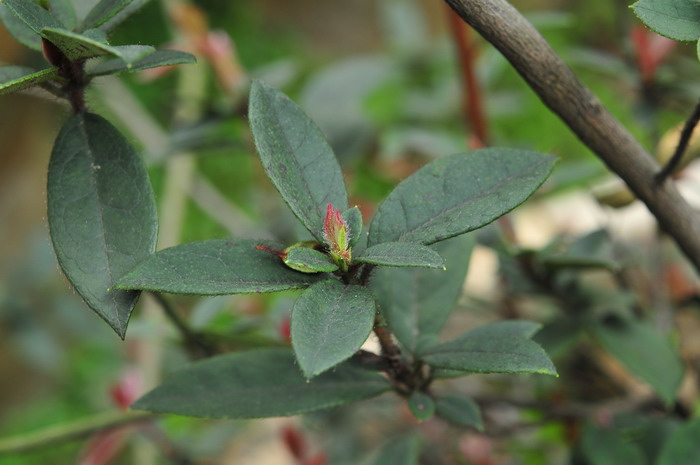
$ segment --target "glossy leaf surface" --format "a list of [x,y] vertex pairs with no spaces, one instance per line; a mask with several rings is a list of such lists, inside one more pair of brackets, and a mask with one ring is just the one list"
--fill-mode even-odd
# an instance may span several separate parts
[[374,300],[369,290],[361,286],[347,285],[335,280],[326,280],[310,287],[298,298],[294,305],[291,320],[291,330],[292,344],[300,367],[306,377],[311,378],[347,359],[358,351],[369,335],[373,327],[376,307]]
[[123,338],[129,318],[138,297],[138,292],[115,289],[116,281],[137,264],[151,255],[155,249],[157,230],[156,206],[145,166],[135,150],[110,123],[97,115],[87,114],[72,117],[63,127],[56,141],[50,161],[48,177],[48,217],[51,237],[59,263],[76,290],[91,308]]
[[435,400],[437,415],[446,420],[458,426],[468,427],[472,427],[478,430],[483,430],[483,422],[480,409],[476,403],[471,399],[467,397],[447,395],[449,396],[438,396]]
[[260,250],[255,246],[261,246],[274,250],[282,250],[283,246],[273,242],[258,240],[233,240],[220,239],[188,243],[163,250],[145,260],[123,277],[118,284],[119,288],[151,290],[180,294],[213,295],[270,292],[307,287],[323,277],[319,275],[303,273],[288,268],[278,256],[265,250]]
[[421,354],[421,358],[432,366],[469,372],[488,373],[536,373],[556,375],[556,369],[543,349],[530,339],[539,326],[531,322],[516,320],[509,320],[479,327],[468,332],[457,339],[434,347]]
[[309,382],[301,374],[290,351],[285,349],[262,349],[253,351],[226,354],[195,363],[171,375],[159,386],[137,401],[131,408],[156,412],[207,418],[258,418],[296,415],[349,403],[376,396],[390,389],[388,381],[379,374],[348,364],[341,365]]
[[22,90],[39,84],[43,82],[57,77],[58,73],[58,68],[50,68],[39,71],[35,71],[29,68],[16,66],[0,66],[0,95],[3,95]]
[[435,269],[393,268],[383,267],[376,270],[370,283],[374,294],[378,301],[382,312],[390,327],[404,349],[411,353],[415,353],[419,350],[437,342],[439,332],[453,309],[462,289],[466,276],[474,241],[471,235],[464,235],[430,246],[445,259],[446,271]]
[[431,162],[403,181],[392,191],[379,207],[370,224],[368,246],[394,241],[418,242],[427,245],[482,227],[524,202],[544,181],[552,170],[555,160],[553,156],[525,150],[490,148],[445,157]]
[[250,97],[250,123],[258,153],[267,174],[287,204],[302,223],[319,241],[323,243],[322,230],[327,207],[329,203],[342,212],[348,208],[344,179],[335,155],[320,130],[298,106],[284,94],[256,80],[252,85]]
[[354,261],[379,265],[399,267],[417,267],[436,268],[444,271],[445,267],[445,261],[441,255],[431,248],[420,244],[407,242],[385,242],[368,248],[363,252],[361,256],[357,257]]

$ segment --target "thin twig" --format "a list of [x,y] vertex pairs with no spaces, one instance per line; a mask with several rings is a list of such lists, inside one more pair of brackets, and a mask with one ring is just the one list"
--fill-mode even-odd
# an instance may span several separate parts
[[686,151],[695,128],[700,120],[700,102],[697,103],[691,115],[686,122],[681,133],[679,142],[674,153],[662,170],[658,172],[655,179],[658,184],[663,182],[673,173],[680,163]]
[[700,272],[700,216],[685,200],[672,183],[658,184],[654,178],[660,167],[634,138],[607,110],[593,93],[579,81],[573,72],[552,49],[546,41],[528,21],[505,0],[445,0],[459,15],[504,55],[549,108],[558,115],[585,144],[606,163],[609,168],[623,179],[639,199],[643,201],[666,232],[671,235],[695,268]]

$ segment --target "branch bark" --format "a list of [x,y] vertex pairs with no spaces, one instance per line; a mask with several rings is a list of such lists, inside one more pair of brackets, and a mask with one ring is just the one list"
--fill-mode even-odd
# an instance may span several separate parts
[[657,184],[654,177],[660,168],[655,161],[624,127],[612,116],[598,99],[575,75],[531,24],[513,7],[505,0],[445,0],[462,19],[469,24],[502,53],[547,106],[560,117],[579,138],[586,145],[615,173],[622,178],[639,199],[645,203],[664,231],[671,235],[695,268],[700,272],[700,216],[679,193],[672,182]]

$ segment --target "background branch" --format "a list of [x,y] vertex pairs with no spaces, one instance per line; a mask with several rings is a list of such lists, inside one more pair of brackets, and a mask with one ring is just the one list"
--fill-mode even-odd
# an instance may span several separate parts
[[700,272],[700,215],[683,199],[671,181],[658,185],[654,178],[660,167],[638,142],[607,110],[598,99],[575,75],[531,24],[505,0],[445,0],[463,20],[469,24],[502,53],[547,106],[560,117],[579,138],[586,145],[614,172],[622,178],[639,199],[643,201],[665,231],[672,236],[696,269]]

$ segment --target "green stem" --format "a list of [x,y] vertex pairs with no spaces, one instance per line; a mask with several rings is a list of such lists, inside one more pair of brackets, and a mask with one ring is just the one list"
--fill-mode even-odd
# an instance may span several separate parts
[[70,423],[52,426],[32,433],[18,435],[0,439],[0,456],[30,452],[35,451],[53,445],[86,438],[97,432],[111,429],[134,423],[147,421],[155,416],[149,412],[125,412],[119,411],[99,414]]

